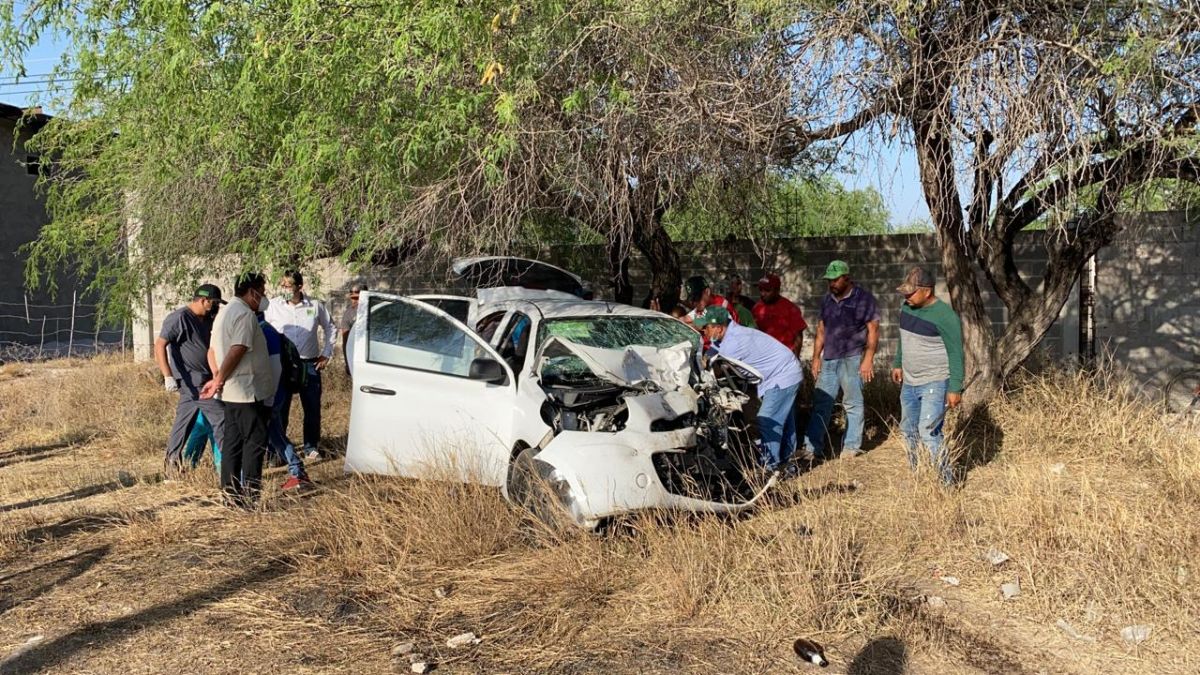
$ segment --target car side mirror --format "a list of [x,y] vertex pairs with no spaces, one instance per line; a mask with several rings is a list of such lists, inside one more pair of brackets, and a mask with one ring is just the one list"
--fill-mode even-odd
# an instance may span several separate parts
[[506,373],[502,364],[494,359],[486,358],[476,358],[471,362],[469,370],[469,379],[483,381],[492,384],[502,385],[506,383],[507,379]]

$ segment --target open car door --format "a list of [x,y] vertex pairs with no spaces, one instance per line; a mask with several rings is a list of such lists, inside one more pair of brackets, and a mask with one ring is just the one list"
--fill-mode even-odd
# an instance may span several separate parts
[[351,414],[345,471],[396,475],[502,485],[506,474],[516,392],[515,376],[500,355],[462,322],[424,300],[363,291],[355,324],[353,357]]

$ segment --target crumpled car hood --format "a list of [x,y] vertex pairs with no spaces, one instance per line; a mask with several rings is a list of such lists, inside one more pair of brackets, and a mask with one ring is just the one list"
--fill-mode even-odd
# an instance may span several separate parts
[[665,348],[641,346],[632,346],[622,349],[614,349],[585,346],[562,337],[550,337],[540,349],[536,369],[540,374],[548,351],[556,345],[579,357],[592,373],[603,380],[622,387],[644,388],[647,383],[653,383],[663,391],[690,390],[689,381],[692,370],[692,345],[689,341]]

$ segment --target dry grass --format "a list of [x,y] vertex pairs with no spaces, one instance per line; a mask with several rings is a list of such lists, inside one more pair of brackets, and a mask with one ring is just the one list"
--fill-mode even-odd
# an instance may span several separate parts
[[[911,476],[894,437],[862,458],[826,464],[786,488],[758,513],[740,520],[643,515],[601,536],[550,533],[504,502],[496,490],[448,483],[344,478],[335,462],[314,467],[325,490],[299,502],[269,492],[265,512],[240,516],[206,504],[214,478],[203,471],[178,484],[154,482],[173,403],[144,366],[103,360],[0,370],[0,509],[84,489],[86,497],[13,509],[0,517],[0,561],[23,564],[98,545],[112,549],[83,575],[3,613],[0,646],[19,643],[18,632],[65,621],[67,603],[89,602],[116,578],[145,590],[145,600],[166,603],[179,591],[160,581],[179,565],[206,571],[192,580],[215,583],[200,631],[162,622],[180,650],[211,654],[246,630],[280,650],[261,655],[256,670],[280,667],[326,670],[355,661],[359,672],[387,671],[390,644],[411,638],[447,672],[619,671],[776,672],[803,669],[789,651],[790,640],[803,635],[825,643],[835,663],[851,673],[895,672],[906,663],[913,672],[1021,672],[1031,651],[1048,672],[1195,672],[1200,666],[1200,596],[1193,563],[1200,551],[1200,437],[1169,427],[1125,385],[1110,378],[1057,374],[1028,379],[973,420],[957,420],[954,446],[972,468],[961,488],[945,491],[925,472]],[[344,444],[349,388],[340,372],[331,370],[326,383],[326,444]],[[217,577],[270,561],[282,566],[280,582],[225,590]],[[1136,648],[1121,641],[1118,630],[1133,623],[1154,625],[1151,638]],[[485,639],[470,650],[449,650],[445,638],[471,630]],[[139,628],[147,656],[163,668],[170,662],[152,649],[158,623]],[[89,486],[111,483],[122,470],[137,480],[91,496]],[[1012,560],[996,568],[979,558],[989,547],[1005,551]],[[1060,618],[1097,642],[1074,641],[1054,625]],[[119,656],[102,645],[86,647],[92,664]],[[998,585],[1019,580],[1021,596],[1003,603]],[[950,606],[940,611],[918,601],[928,594],[944,595]],[[211,622],[235,620],[238,630],[221,632]],[[936,580],[948,574],[962,579],[957,589]],[[199,669],[221,672],[220,660]]]

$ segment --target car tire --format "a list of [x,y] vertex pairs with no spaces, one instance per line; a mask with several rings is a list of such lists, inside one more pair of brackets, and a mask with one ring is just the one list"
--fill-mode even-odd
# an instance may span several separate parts
[[559,498],[538,472],[535,459],[540,450],[533,448],[525,448],[517,454],[510,464],[508,472],[506,490],[508,498],[512,504],[526,511],[551,532],[562,533],[573,520]]

